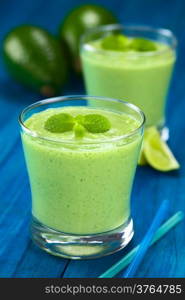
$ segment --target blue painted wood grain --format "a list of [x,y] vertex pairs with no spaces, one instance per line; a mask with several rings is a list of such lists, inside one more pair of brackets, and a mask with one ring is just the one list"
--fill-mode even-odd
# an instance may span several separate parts
[[[167,111],[167,122],[170,129],[170,137],[169,144],[175,155],[181,164],[181,170],[164,174],[147,167],[138,168],[136,175],[132,196],[132,210],[135,226],[135,236],[131,243],[120,252],[104,258],[88,261],[72,261],[55,257],[45,253],[32,244],[29,235],[29,226],[31,206],[30,190],[20,141],[17,117],[22,108],[28,104],[40,99],[40,96],[28,90],[10,78],[4,67],[2,58],[0,55],[0,277],[96,277],[118,260],[133,247],[138,244],[149,225],[162,199],[169,198],[171,205],[171,214],[180,209],[185,210],[185,2],[180,0],[158,0],[154,1],[150,0],[103,0],[90,2],[103,4],[117,15],[122,23],[148,24],[157,27],[167,27],[173,30],[179,41],[178,59],[170,90]],[[19,6],[16,1],[8,0],[1,0],[0,5],[0,42],[2,43],[3,37],[11,28],[20,24],[33,24],[42,26],[56,35],[58,26],[68,11],[76,5],[87,3],[87,1],[63,0],[48,1],[40,0],[19,0]],[[183,222],[149,250],[136,275],[138,277],[185,277],[185,267],[184,263],[185,255],[185,223]],[[65,87],[64,94],[84,93],[84,89],[80,78],[75,78]]]

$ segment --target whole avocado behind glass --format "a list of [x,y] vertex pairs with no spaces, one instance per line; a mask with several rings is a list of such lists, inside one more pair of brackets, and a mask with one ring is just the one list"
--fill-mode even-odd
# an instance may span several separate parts
[[97,5],[87,4],[88,5],[83,5],[76,8],[69,12],[69,13],[64,20],[61,25],[59,29],[59,34],[61,41],[65,44],[67,49],[69,53],[69,58],[71,62],[73,69],[77,72],[81,72],[81,68],[79,56],[79,45],[81,36],[88,30],[99,26],[109,24],[113,24],[118,22],[117,18],[114,16],[112,12],[101,6]]

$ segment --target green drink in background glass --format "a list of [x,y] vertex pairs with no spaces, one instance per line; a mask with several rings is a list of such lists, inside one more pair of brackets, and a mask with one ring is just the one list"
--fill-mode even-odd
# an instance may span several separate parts
[[[40,101],[26,108],[20,116],[21,133],[32,193],[32,238],[36,244],[48,252],[60,256],[79,259],[99,257],[114,252],[126,246],[133,236],[133,224],[130,212],[130,196],[143,134],[144,114],[135,106],[125,102],[101,97],[75,96],[66,96]],[[94,102],[93,108],[88,105]],[[112,106],[109,110],[108,102]],[[62,127],[65,131],[60,131]]]
[[[165,110],[167,94],[173,68],[176,58],[175,50],[176,46],[176,40],[171,31],[164,29],[154,29],[149,27],[110,25],[106,25],[90,31],[83,36],[81,46],[81,58],[87,92],[90,95],[95,95],[124,99],[136,105],[142,109],[146,116],[146,126],[156,126],[161,130],[165,124]],[[118,39],[114,39],[117,34]],[[123,33],[125,35],[120,37]]]

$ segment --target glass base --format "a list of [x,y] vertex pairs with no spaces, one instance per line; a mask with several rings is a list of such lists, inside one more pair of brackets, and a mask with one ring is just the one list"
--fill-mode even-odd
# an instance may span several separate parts
[[54,255],[66,258],[75,259],[89,259],[96,258],[110,254],[115,252],[125,247],[129,243],[132,238],[134,233],[133,228],[133,222],[131,218],[121,226],[111,231],[98,234],[84,235],[77,235],[69,234],[54,230],[44,225],[34,218],[32,220],[31,229],[32,239],[34,243],[42,249],[51,254]]

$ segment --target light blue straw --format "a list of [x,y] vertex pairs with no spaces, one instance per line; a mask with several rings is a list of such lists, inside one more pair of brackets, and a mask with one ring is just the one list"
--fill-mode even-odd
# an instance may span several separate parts
[[[137,252],[140,246],[140,244],[135,247],[117,262],[108,269],[97,278],[111,278],[113,277],[131,263]],[[173,228],[184,219],[184,212],[180,211],[178,211],[167,220],[159,227],[154,236],[150,244],[150,246],[151,246],[157,242],[159,240]]]
[[167,215],[168,210],[169,206],[169,202],[168,200],[164,200],[161,205],[152,223],[143,240],[140,245],[136,254],[132,262],[128,268],[125,273],[123,273],[121,277],[124,278],[132,278],[134,275],[143,258],[149,247],[153,237],[156,231],[160,225]]

